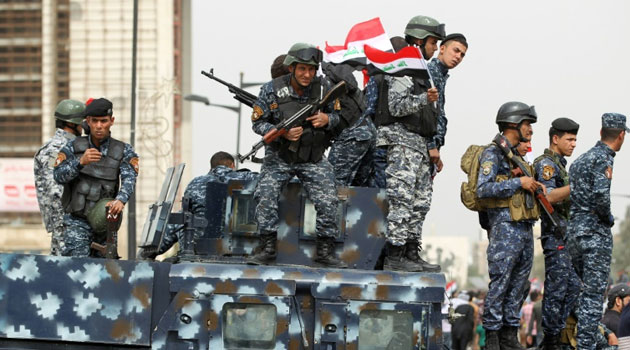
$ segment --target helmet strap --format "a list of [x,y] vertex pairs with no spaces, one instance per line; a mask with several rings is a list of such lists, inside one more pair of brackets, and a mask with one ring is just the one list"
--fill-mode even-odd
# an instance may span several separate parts
[[427,54],[425,49],[426,41],[425,39],[419,39],[423,41],[422,42],[421,44],[414,43],[414,46],[418,47],[420,50],[422,55],[425,60],[427,59]]
[[520,129],[520,127],[522,124],[522,122],[514,126],[510,125],[513,123],[504,123],[503,127],[502,128],[503,130],[508,129],[516,130],[518,132],[519,142],[528,142],[531,140],[529,139],[524,138]]

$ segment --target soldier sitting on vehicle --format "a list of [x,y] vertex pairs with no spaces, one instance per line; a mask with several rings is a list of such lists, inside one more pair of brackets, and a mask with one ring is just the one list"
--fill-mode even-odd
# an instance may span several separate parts
[[130,145],[111,137],[110,129],[114,122],[112,102],[104,98],[98,98],[89,103],[84,112],[89,130],[89,136],[77,137],[62,148],[55,163],[54,178],[56,182],[65,185],[62,200],[66,213],[64,223],[66,228],[64,241],[65,245],[63,255],[83,257],[100,255],[95,252],[90,253],[91,242],[104,243],[106,237],[97,235],[96,228],[88,222],[88,217],[100,217],[89,213],[100,201],[107,199],[108,215],[115,217],[121,214],[125,205],[134,191],[139,168],[139,158]]

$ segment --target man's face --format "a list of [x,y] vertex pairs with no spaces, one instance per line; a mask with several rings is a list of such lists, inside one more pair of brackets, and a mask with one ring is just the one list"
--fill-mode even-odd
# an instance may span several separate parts
[[98,140],[102,140],[106,138],[110,133],[110,129],[114,122],[114,116],[88,116],[86,120],[90,128],[90,135]]
[[316,74],[318,66],[316,66],[302,63],[296,63],[298,64],[289,66],[290,73],[293,73],[296,82],[300,87],[305,88],[309,86]]
[[438,44],[437,46],[438,39],[434,37],[430,36],[424,39],[415,39],[415,43],[417,46],[421,46],[424,40],[425,42],[424,50],[426,54],[425,60],[430,60],[438,49]]
[[520,131],[522,136],[526,139],[531,141],[531,139],[533,135],[533,130],[531,124],[529,120],[528,120],[521,122]]
[[463,59],[465,55],[467,50],[466,46],[459,42],[452,40],[443,45],[440,46],[439,58],[446,67],[450,69],[455,68]]
[[566,133],[561,137],[554,135],[553,138],[553,142],[557,147],[559,153],[563,156],[571,156],[576,146],[577,136],[574,134]]
[[524,142],[520,142],[516,149],[520,156],[523,157],[528,153],[531,148],[531,139],[530,141]]

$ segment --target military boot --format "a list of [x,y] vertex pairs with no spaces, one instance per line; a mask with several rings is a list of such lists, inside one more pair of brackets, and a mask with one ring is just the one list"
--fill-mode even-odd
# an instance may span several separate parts
[[505,326],[500,329],[499,334],[499,342],[501,350],[526,350],[520,343],[518,339],[518,327],[513,327]]
[[426,272],[441,272],[441,267],[437,264],[432,264],[428,262],[421,258],[420,253],[421,249],[421,245],[418,240],[408,240],[405,245],[405,255],[407,259],[412,261],[423,266],[421,271]]
[[422,272],[422,265],[407,258],[405,254],[405,245],[397,246],[392,244],[388,242],[386,248],[386,256],[385,256],[383,269],[386,270],[398,271],[415,272]]
[[549,334],[545,334],[542,342],[541,347],[544,350],[561,350],[560,339],[560,334],[554,335]]
[[318,264],[318,265],[326,267],[339,268],[347,268],[347,264],[339,259],[335,254],[334,238],[330,237],[317,237],[316,244],[316,257],[312,260]]
[[276,260],[276,254],[277,232],[262,232],[259,236],[259,244],[254,250],[251,256],[246,260],[250,264],[259,265],[263,265],[268,264]]
[[501,350],[499,339],[499,331],[487,330],[486,331],[486,343],[485,350]]

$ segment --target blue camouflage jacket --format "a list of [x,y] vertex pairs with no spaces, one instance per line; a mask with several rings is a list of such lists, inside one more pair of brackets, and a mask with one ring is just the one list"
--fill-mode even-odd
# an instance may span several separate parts
[[[537,181],[541,182],[546,188],[548,193],[552,192],[555,189],[568,185],[568,178],[564,179],[562,175],[566,172],[566,166],[567,162],[565,158],[549,149],[545,149],[544,154],[537,158],[534,164],[536,173],[535,177]],[[568,214],[568,210],[565,209],[566,204],[569,200],[568,198],[564,201],[553,205],[555,210],[558,211],[559,217],[566,223]],[[543,235],[546,234],[551,234],[553,231],[553,226],[546,214],[541,216],[541,227]]]
[[447,129],[447,125],[448,121],[445,114],[445,89],[446,83],[450,75],[448,73],[448,68],[437,58],[433,58],[428,64],[429,71],[436,87],[438,90],[439,97],[437,102],[438,106],[438,113],[437,134],[427,144],[428,149],[441,148],[445,143],[445,137]]

